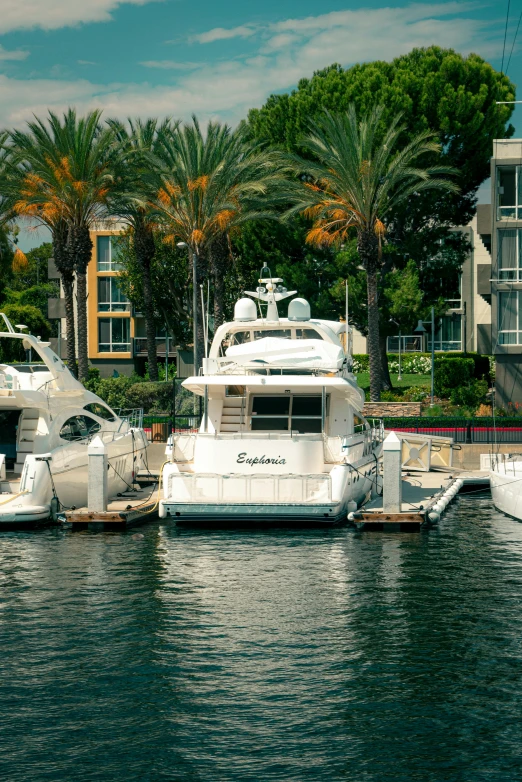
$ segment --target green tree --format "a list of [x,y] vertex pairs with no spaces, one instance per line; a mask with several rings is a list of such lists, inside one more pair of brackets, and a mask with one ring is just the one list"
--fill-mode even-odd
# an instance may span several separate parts
[[[186,345],[190,339],[188,314],[189,310],[189,272],[186,252],[169,243],[165,243],[163,235],[157,230],[153,232],[154,251],[151,255],[150,278],[151,282],[154,334],[157,328],[166,327],[170,335],[175,339],[177,344]],[[128,230],[117,239],[118,257],[123,267],[120,277],[122,290],[132,303],[137,311],[144,312],[143,270],[134,250],[134,235]]]
[[72,290],[73,274],[76,273],[78,365],[79,380],[86,380],[88,375],[87,326],[87,267],[92,255],[90,231],[108,212],[108,198],[115,181],[115,171],[119,159],[113,131],[100,123],[101,111],[91,111],[84,117],[78,117],[74,109],[69,109],[61,119],[50,111],[46,121],[37,118],[29,123],[27,132],[17,131],[12,132],[14,173],[11,190],[18,190],[19,198],[15,205],[17,214],[37,220],[49,226],[52,233],[55,262],[64,282],[68,327],[67,331],[68,359],[74,366],[74,330]]
[[128,119],[127,126],[116,120],[109,120],[108,124],[113,131],[120,146],[120,152],[126,162],[119,167],[120,174],[117,184],[111,195],[110,211],[126,222],[131,229],[131,243],[136,262],[135,270],[141,274],[140,294],[146,327],[147,352],[150,380],[158,381],[158,369],[156,343],[156,323],[152,275],[152,269],[156,248],[154,236],[155,218],[150,206],[152,196],[145,173],[155,165],[155,153],[159,143],[171,123],[167,120],[161,123],[156,119],[143,120]]
[[441,146],[434,142],[432,133],[422,132],[399,151],[398,141],[403,129],[400,115],[394,118],[382,139],[379,133],[383,110],[378,106],[359,121],[354,107],[350,106],[346,113],[334,115],[326,112],[322,118],[311,125],[311,132],[301,141],[311,158],[307,161],[296,159],[296,163],[309,177],[291,193],[296,205],[287,214],[300,213],[313,220],[313,226],[308,233],[306,241],[318,247],[344,243],[352,232],[356,232],[358,254],[366,276],[367,288],[368,350],[370,366],[370,401],[379,401],[381,388],[381,369],[378,292],[378,279],[382,266],[382,241],[386,231],[386,223],[393,218],[394,210],[411,195],[430,189],[441,191],[456,189],[456,185],[444,176],[453,171],[443,166],[420,167],[419,162],[424,156],[435,155]]
[[[248,220],[274,217],[276,208],[283,202],[287,168],[280,154],[263,150],[258,143],[248,142],[244,130],[232,131],[228,126],[209,121],[204,134],[195,116],[191,125],[178,126],[166,133],[158,147],[157,156],[160,166],[157,182],[157,212],[165,231],[165,240],[172,244],[185,243],[196,271],[196,287],[202,284],[210,261],[214,272],[214,318],[216,324],[222,321],[224,287],[223,283],[225,263],[222,258],[226,245],[222,239],[237,231]],[[196,372],[201,362],[203,339],[202,318],[198,317],[198,333],[194,347]],[[194,316],[201,307],[199,293],[196,289]]]
[[[40,336],[43,341],[47,340],[50,334],[50,324],[37,307],[28,304],[10,303],[2,304],[2,310],[13,325],[20,324],[25,324],[28,328],[28,332],[36,336]],[[17,340],[4,340],[0,346],[0,360],[5,362],[24,361],[25,357],[21,341]]]
[[[427,191],[409,198],[394,210],[393,218],[387,221],[386,247],[394,251],[387,254],[377,283],[382,301],[387,275],[394,269],[402,269],[411,258],[418,265],[421,288],[429,300],[437,300],[440,294],[440,278],[445,286],[451,286],[465,259],[468,248],[466,238],[452,230],[453,226],[467,224],[474,214],[477,188],[489,175],[489,165],[493,139],[510,137],[515,129],[509,123],[513,105],[499,105],[496,101],[512,101],[515,97],[515,85],[475,53],[465,57],[452,50],[433,46],[423,49],[416,49],[389,62],[375,61],[345,69],[335,64],[315,73],[311,79],[302,79],[292,94],[272,95],[261,109],[249,111],[248,126],[253,136],[274,146],[304,155],[310,154],[300,142],[309,129],[309,122],[320,117],[325,109],[335,112],[343,111],[353,104],[359,114],[364,114],[377,104],[383,106],[380,133],[384,133],[393,117],[402,111],[404,127],[399,139],[399,147],[405,146],[418,132],[433,131],[441,145],[440,163],[459,170],[459,192]],[[387,362],[384,354],[383,363],[387,373]],[[422,162],[428,167],[430,159]]]
[[47,284],[48,276],[47,272],[49,259],[53,257],[53,250],[52,243],[47,242],[28,251],[25,255],[26,262],[20,264],[14,269],[9,281],[9,289],[13,291],[23,291],[46,282]]

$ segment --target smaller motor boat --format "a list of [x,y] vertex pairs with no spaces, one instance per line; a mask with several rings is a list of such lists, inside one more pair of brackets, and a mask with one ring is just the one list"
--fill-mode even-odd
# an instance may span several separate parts
[[489,473],[492,497],[494,506],[500,511],[511,517],[522,521],[522,454],[494,454],[491,458],[491,466]]
[[16,526],[29,525],[44,521],[62,508],[81,507],[87,504],[88,476],[88,445],[96,435],[106,444],[108,459],[108,495],[113,496],[131,486],[143,463],[147,442],[142,426],[142,411],[132,411],[133,415],[119,415],[99,397],[84,387],[50,348],[50,344],[34,336],[16,332],[4,313],[0,313],[7,328],[7,332],[0,332],[0,345],[9,347],[2,355],[17,354],[16,344],[21,342],[26,351],[38,356],[42,363],[0,363],[0,528],[4,525]]

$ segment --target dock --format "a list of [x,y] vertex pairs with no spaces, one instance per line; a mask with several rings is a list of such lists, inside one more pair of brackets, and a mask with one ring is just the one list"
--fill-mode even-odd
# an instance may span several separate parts
[[134,491],[129,491],[113,498],[109,498],[106,511],[93,511],[85,507],[77,508],[65,511],[63,524],[75,530],[106,531],[122,531],[155,518],[158,495],[158,485],[150,482],[148,486],[142,486]]
[[418,531],[422,528],[436,525],[445,509],[459,493],[487,491],[490,485],[488,473],[484,471],[465,471],[449,469],[438,469],[428,472],[402,471],[402,500],[400,512],[395,513],[383,512],[383,496],[377,496],[357,511],[349,515],[349,520],[359,529],[367,529],[393,531]]

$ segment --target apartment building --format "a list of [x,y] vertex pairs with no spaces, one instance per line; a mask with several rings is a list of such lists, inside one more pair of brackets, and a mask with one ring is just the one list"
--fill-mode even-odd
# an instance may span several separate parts
[[488,222],[483,227],[485,231],[489,229],[491,248],[491,256],[489,264],[483,268],[481,276],[481,288],[490,295],[492,313],[491,346],[496,362],[496,397],[498,406],[508,409],[518,409],[522,402],[522,378],[521,374],[522,352],[522,139],[494,140],[491,164],[491,208]]
[[[92,258],[88,267],[87,276],[88,357],[91,364],[99,369],[102,377],[112,376],[116,372],[128,375],[134,371],[143,372],[147,354],[146,341],[145,320],[141,313],[137,312],[122,291],[119,282],[121,266],[118,260],[118,246],[115,240],[121,231],[122,226],[116,225],[109,230],[98,230],[90,232],[93,245]],[[168,341],[168,357],[171,362],[176,359],[176,350],[170,339],[167,340],[165,330],[159,329],[156,338],[158,359],[165,361]],[[61,308],[50,304],[50,315],[63,315]],[[62,356],[66,357],[66,341],[62,336],[60,349]],[[62,317],[61,332],[65,336],[65,321]],[[50,276],[60,277],[50,266]]]

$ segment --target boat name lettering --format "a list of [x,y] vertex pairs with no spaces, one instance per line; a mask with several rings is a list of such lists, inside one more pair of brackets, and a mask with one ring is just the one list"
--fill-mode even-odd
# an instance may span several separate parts
[[254,466],[260,464],[265,464],[282,465],[286,464],[286,459],[278,457],[276,458],[269,458],[264,455],[260,457],[248,457],[248,454],[246,452],[238,453],[237,463],[242,464],[249,464],[250,466]]

